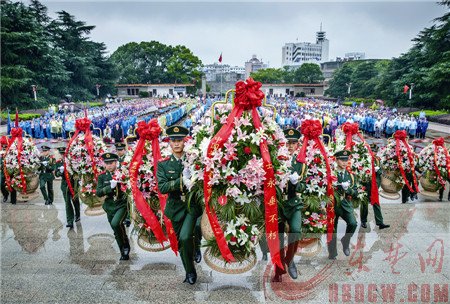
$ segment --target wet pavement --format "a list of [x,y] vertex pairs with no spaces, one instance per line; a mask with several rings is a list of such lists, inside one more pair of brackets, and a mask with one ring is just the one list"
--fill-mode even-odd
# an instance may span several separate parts
[[[170,249],[162,252],[147,252],[137,246],[135,234],[131,236],[131,261],[119,261],[119,252],[106,216],[89,217],[82,214],[81,220],[72,231],[66,228],[64,203],[59,188],[59,181],[54,182],[56,201],[53,206],[45,206],[41,196],[34,201],[12,205],[8,203],[1,203],[1,303],[190,303],[208,301],[248,303],[253,302],[284,302],[289,301],[314,303],[337,302],[393,302],[397,303],[434,302],[448,302],[448,283],[450,279],[449,247],[450,237],[450,201],[441,202],[419,195],[419,200],[406,204],[395,201],[382,200],[382,210],[386,222],[392,227],[380,231],[374,222],[373,210],[369,207],[369,228],[364,229],[359,226],[351,241],[351,257],[345,257],[338,241],[338,260],[327,260],[326,245],[318,256],[310,258],[296,256],[295,261],[300,274],[297,280],[288,279],[288,275],[283,275],[284,283],[271,283],[270,279],[274,272],[270,264],[261,260],[261,252],[257,249],[258,263],[250,272],[239,275],[227,275],[212,270],[203,261],[196,266],[199,277],[197,284],[192,286],[183,283],[184,273],[181,261]],[[345,223],[339,222],[338,239],[343,235]]]

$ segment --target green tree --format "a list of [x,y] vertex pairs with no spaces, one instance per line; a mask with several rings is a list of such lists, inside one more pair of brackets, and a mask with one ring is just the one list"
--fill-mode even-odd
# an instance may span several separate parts
[[264,83],[271,83],[275,84],[282,83],[284,79],[284,71],[281,69],[271,68],[267,68],[265,69],[260,69],[255,72],[252,72],[250,76],[256,81],[258,81]]
[[118,77],[118,82],[123,84],[128,83],[195,83],[194,92],[201,84],[201,75],[200,68],[202,63],[199,58],[192,53],[186,46],[168,46],[156,41],[138,43],[132,42],[121,46],[112,54],[111,59],[119,72]]
[[[95,84],[102,84],[101,93],[111,92],[115,78],[113,67],[106,54],[106,48],[104,44],[91,41],[88,37],[94,26],[86,26],[84,22],[78,21],[67,12],[59,12],[57,20],[52,20],[48,15],[46,7],[36,0],[32,0],[28,7],[21,2],[2,1],[1,14],[1,51],[2,71],[1,78],[2,90],[1,94],[3,106],[30,108],[42,107],[49,103],[57,102],[66,94],[72,94],[75,100],[83,100],[91,98],[96,94]],[[31,85],[37,85],[38,93],[38,103],[33,100]]]
[[335,71],[333,77],[330,81],[329,86],[325,93],[333,97],[338,97],[342,98],[348,95],[347,92],[348,91],[347,84],[351,83],[352,81],[353,67],[349,64],[345,63],[342,67]]
[[294,82],[299,83],[319,83],[323,81],[324,79],[322,71],[320,70],[320,66],[316,64],[312,63],[304,63],[298,68],[294,71]]

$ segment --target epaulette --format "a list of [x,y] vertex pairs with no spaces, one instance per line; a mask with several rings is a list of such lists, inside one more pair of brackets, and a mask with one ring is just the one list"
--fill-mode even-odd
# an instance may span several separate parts
[[170,160],[170,156],[163,158],[162,158],[157,162],[162,162]]

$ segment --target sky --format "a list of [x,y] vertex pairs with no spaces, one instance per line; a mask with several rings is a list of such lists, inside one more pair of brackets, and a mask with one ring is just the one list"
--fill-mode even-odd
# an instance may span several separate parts
[[434,18],[441,16],[447,11],[432,1],[402,1],[352,2],[324,1],[306,2],[302,1],[280,2],[258,1],[253,2],[191,1],[167,1],[163,2],[147,1],[132,2],[118,1],[80,1],[74,2],[42,1],[48,8],[50,16],[56,17],[55,12],[64,10],[90,25],[97,26],[90,35],[94,41],[105,43],[109,52],[113,52],[120,46],[129,42],[137,42],[154,40],[171,45],[185,45],[206,64],[217,62],[220,54],[223,53],[223,63],[241,66],[255,54],[271,67],[281,67],[281,50],[284,43],[300,41],[315,42],[315,36],[321,24],[330,42],[329,58],[343,57],[346,52],[364,52],[367,58],[392,58],[406,52],[412,45],[411,41],[423,28],[431,26]]

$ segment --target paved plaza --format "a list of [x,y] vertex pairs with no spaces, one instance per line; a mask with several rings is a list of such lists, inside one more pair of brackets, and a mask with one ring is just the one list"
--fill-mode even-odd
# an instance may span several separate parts
[[[339,255],[336,261],[328,260],[325,245],[320,255],[312,258],[298,257],[294,258],[301,276],[296,280],[290,280],[285,274],[283,283],[269,283],[274,271],[269,263],[261,260],[261,251],[257,250],[259,262],[251,271],[240,275],[227,275],[212,270],[203,261],[196,265],[200,280],[193,286],[183,283],[184,273],[181,261],[170,249],[156,253],[143,251],[136,243],[136,236],[131,233],[132,249],[130,261],[119,261],[120,255],[106,216],[89,217],[84,215],[72,231],[66,228],[64,204],[59,188],[60,182],[56,180],[54,184],[56,199],[53,206],[45,206],[41,196],[31,202],[14,205],[2,202],[1,223],[1,303],[189,303],[207,301],[247,303],[252,302],[285,302],[289,300],[308,303],[347,302],[401,302],[448,302],[449,262],[450,202],[427,198],[419,194],[419,200],[412,203],[402,204],[398,201],[381,201],[385,221],[392,227],[380,231],[375,225],[371,207],[369,214],[370,228],[363,229],[359,225],[351,243],[352,253],[350,257],[344,256],[339,243]],[[338,237],[343,234],[344,222],[339,225]]]

